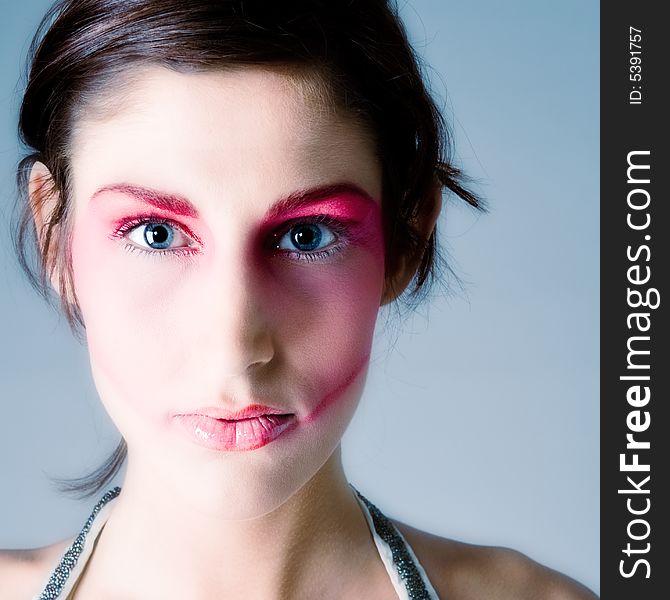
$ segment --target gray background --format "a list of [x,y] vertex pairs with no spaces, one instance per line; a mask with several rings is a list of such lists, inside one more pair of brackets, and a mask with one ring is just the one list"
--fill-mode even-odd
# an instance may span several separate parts
[[[425,530],[475,543],[510,546],[599,590],[598,250],[599,144],[599,10],[597,2],[476,1],[417,0],[399,5],[414,44],[428,64],[433,90],[454,129],[457,161],[477,182],[476,189],[490,200],[491,212],[483,217],[451,201],[441,217],[441,240],[465,286],[450,295],[438,295],[398,329],[380,322],[368,385],[358,412],[344,439],[343,450],[349,479],[387,514]],[[15,132],[22,64],[30,36],[49,3],[45,0],[0,3],[0,208],[3,228],[0,249],[0,482],[0,548],[43,546],[76,533],[93,505],[57,495],[47,476],[77,476],[93,467],[115,446],[119,436],[99,405],[89,372],[86,350],[72,338],[63,319],[41,301],[18,272],[7,234],[14,187],[13,171],[19,155]],[[416,426],[407,428],[409,411],[418,415]]]

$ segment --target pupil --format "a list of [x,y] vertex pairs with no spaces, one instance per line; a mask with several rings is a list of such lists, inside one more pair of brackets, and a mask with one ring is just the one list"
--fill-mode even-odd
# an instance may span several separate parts
[[314,225],[302,225],[293,229],[292,241],[297,248],[301,250],[312,250],[318,247],[322,236],[319,228]]
[[159,226],[152,231],[153,242],[159,244],[164,243],[168,236],[165,227]]

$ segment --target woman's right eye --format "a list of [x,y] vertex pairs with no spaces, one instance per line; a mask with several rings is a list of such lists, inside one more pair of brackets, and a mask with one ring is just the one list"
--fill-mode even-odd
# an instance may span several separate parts
[[193,241],[177,227],[166,222],[151,221],[139,224],[128,231],[126,235],[127,239],[139,247],[148,251],[177,250],[192,247]]

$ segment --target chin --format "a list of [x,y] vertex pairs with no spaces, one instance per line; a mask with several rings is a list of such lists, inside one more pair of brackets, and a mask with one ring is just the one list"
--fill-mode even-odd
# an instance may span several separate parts
[[[229,520],[243,520],[261,517],[279,508],[315,476],[319,473],[337,448],[352,414],[344,415],[340,413],[333,419],[325,418],[323,423],[298,427],[292,436],[284,440],[278,439],[258,449],[244,452],[218,452],[206,449],[184,440],[171,438],[168,443],[145,445],[141,448],[127,438],[129,452],[128,477],[133,477],[135,467],[143,487],[147,487],[146,475],[151,472],[152,486],[158,496],[173,498],[199,514]],[[141,456],[140,464],[134,465],[134,456]]]
[[211,450],[196,443],[179,428],[171,426],[170,421],[156,422],[156,415],[140,418],[136,411],[132,416],[125,412],[116,419],[128,444],[128,465],[127,482],[137,488],[152,488],[155,495],[174,499],[197,513],[222,519],[241,520],[261,517],[279,508],[322,471],[332,456],[331,465],[337,468],[335,452],[355,412],[363,392],[367,369],[362,369],[346,388],[313,418],[303,415],[296,427],[263,446],[252,450],[231,452]]

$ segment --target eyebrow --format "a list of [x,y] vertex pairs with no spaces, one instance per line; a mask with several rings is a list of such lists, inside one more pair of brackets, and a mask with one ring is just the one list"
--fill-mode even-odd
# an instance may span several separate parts
[[286,213],[336,196],[349,195],[354,195],[360,197],[366,201],[371,203],[375,203],[372,197],[358,185],[351,183],[338,183],[336,184],[315,187],[304,190],[298,190],[279,200],[271,206],[266,215],[266,220],[271,220],[281,216]]
[[165,193],[155,190],[139,186],[126,184],[116,184],[105,186],[99,189],[92,195],[91,201],[103,192],[120,192],[132,196],[141,201],[162,210],[168,211],[180,216],[184,216],[196,218],[199,214],[194,205],[184,197],[178,195]]
[[[325,199],[346,194],[358,196],[369,202],[375,203],[373,198],[358,185],[347,182],[315,187],[296,191],[274,203],[267,212],[265,219],[270,220],[278,217],[287,212],[312,204],[317,203]],[[179,195],[166,193],[136,185],[124,184],[114,184],[105,186],[99,189],[92,195],[91,201],[103,192],[120,192],[131,196],[143,202],[159,209],[171,212],[176,215],[196,218],[200,215],[194,205],[184,197]]]

